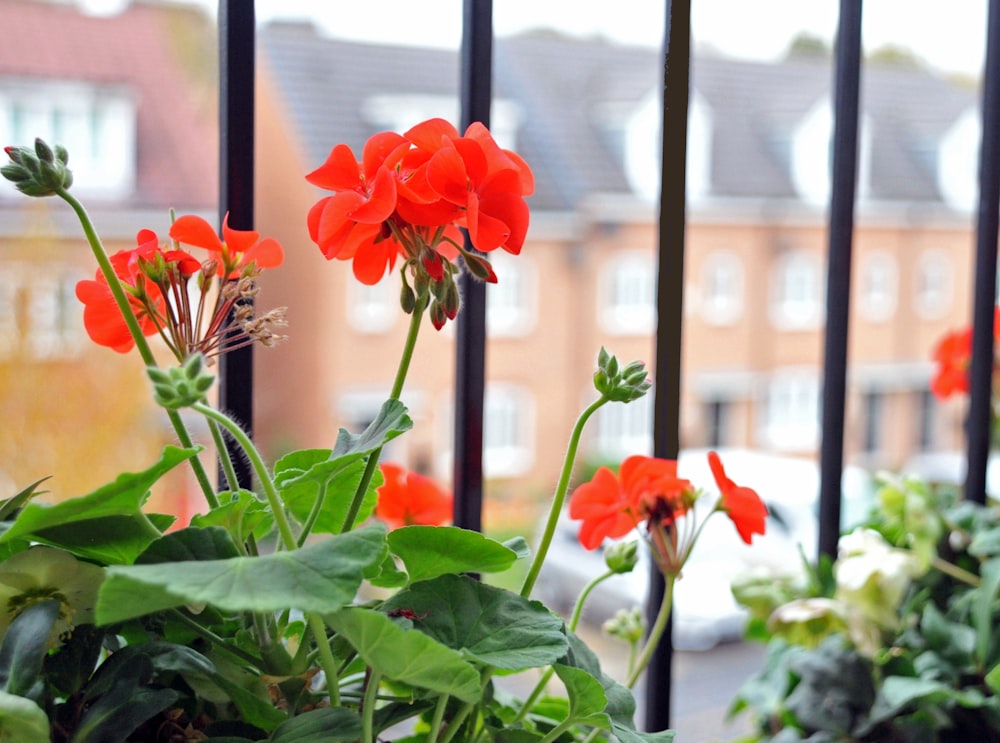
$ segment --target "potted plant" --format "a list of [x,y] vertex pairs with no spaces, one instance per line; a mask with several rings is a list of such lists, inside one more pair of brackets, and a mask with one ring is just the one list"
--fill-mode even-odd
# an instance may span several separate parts
[[[377,418],[361,433],[342,430],[331,447],[293,451],[268,464],[240,425],[208,402],[212,386],[211,359],[242,343],[276,344],[285,318],[281,309],[258,313],[249,306],[262,273],[279,268],[284,252],[275,240],[223,223],[221,236],[199,216],[172,217],[166,242],[151,230],[139,231],[136,247],[108,256],[83,206],[72,196],[68,152],[37,140],[33,147],[8,147],[2,174],[27,196],[61,198],[76,212],[97,264],[95,277],[77,285],[86,330],[96,343],[122,353],[136,353],[180,443],[91,493],[49,504],[39,500],[40,480],[0,504],[0,635],[0,735],[10,741],[376,741],[395,731],[405,741],[667,741],[673,734],[637,732],[631,690],[667,624],[671,592],[706,517],[726,512],[745,541],[764,531],[766,509],[755,491],[732,483],[714,454],[710,464],[722,497],[705,508],[701,489],[677,472],[676,462],[641,456],[628,458],[617,473],[605,468],[571,494],[570,515],[582,521],[581,539],[588,548],[634,531],[647,543],[669,586],[660,614],[624,683],[609,678],[569,624],[530,596],[568,493],[583,425],[601,406],[637,400],[651,387],[643,363],[622,364],[602,348],[594,371],[595,398],[574,427],[544,533],[533,555],[521,537],[504,543],[444,523],[450,515],[450,496],[431,480],[379,459],[383,446],[413,425],[400,398],[424,315],[439,329],[459,312],[458,270],[495,282],[487,255],[498,248],[517,255],[528,227],[532,172],[520,157],[497,146],[487,129],[475,124],[464,133],[434,118],[400,134],[385,131],[370,138],[359,160],[341,144],[307,179],[330,192],[306,215],[309,233],[326,258],[351,261],[356,278],[369,284],[398,274],[402,309],[412,319],[394,383]],[[151,486],[174,467],[191,466],[204,493],[205,509],[188,524],[143,509]],[[213,486],[197,456],[202,446],[189,434],[182,409],[203,417],[222,460],[223,483]],[[495,676],[536,672],[536,689],[524,699],[508,699],[494,685]],[[518,561],[531,561],[520,592],[496,588],[473,576],[510,570]],[[240,488],[226,452],[225,440],[232,440],[253,468],[254,489]],[[609,551],[609,574],[632,569],[635,546]],[[147,338],[156,335],[177,364],[160,366]],[[477,251],[464,248],[463,230]]]

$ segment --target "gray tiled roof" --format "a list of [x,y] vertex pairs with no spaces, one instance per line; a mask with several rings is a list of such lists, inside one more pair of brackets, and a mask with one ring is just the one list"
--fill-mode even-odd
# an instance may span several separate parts
[[[572,209],[587,192],[628,192],[615,124],[662,85],[660,53],[653,49],[617,46],[603,41],[538,33],[495,40],[494,97],[516,103],[520,111],[516,148],[534,168],[537,188],[532,209]],[[458,89],[459,63],[456,51],[356,43],[324,38],[309,24],[273,23],[260,30],[263,63],[271,69],[302,137],[307,155],[319,165],[335,142],[347,142],[357,151],[376,127],[362,115],[365,101],[373,95],[452,94]],[[708,107],[712,123],[711,194],[727,197],[795,198],[789,170],[789,149],[793,130],[816,104],[831,100],[832,71],[828,59],[802,58],[780,63],[757,63],[697,55],[692,66],[692,87]],[[977,103],[976,92],[924,71],[868,65],[863,72],[863,105],[871,138],[870,196],[875,199],[917,201],[940,200],[933,170],[936,142],[958,115]]]

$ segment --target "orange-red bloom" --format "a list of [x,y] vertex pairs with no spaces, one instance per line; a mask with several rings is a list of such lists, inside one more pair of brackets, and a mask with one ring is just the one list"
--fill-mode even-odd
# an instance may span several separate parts
[[943,400],[956,393],[969,393],[968,369],[972,353],[972,329],[968,328],[963,330],[950,332],[943,337],[934,348],[933,359],[938,364],[929,388],[936,397]]
[[452,497],[431,479],[392,463],[382,463],[380,467],[385,483],[377,489],[379,496],[375,514],[391,528],[409,525],[439,525],[450,521],[452,517]]
[[204,218],[194,215],[185,215],[177,218],[171,226],[170,237],[179,242],[192,246],[203,248],[218,255],[214,256],[218,262],[217,275],[231,279],[238,278],[242,269],[252,263],[259,269],[273,268],[282,265],[284,254],[280,243],[273,238],[261,238],[258,232],[251,230],[239,230],[228,227],[228,212],[223,220],[222,239]]
[[[160,251],[158,236],[152,231],[143,229],[137,235],[137,247],[121,251],[109,257],[112,267],[125,288],[143,334],[147,336],[155,334],[158,330],[157,322],[149,311],[161,312],[165,304],[162,292],[141,271],[140,260],[151,261]],[[94,280],[82,280],[77,283],[76,296],[84,305],[83,321],[86,331],[93,342],[125,354],[134,347],[134,341],[122,314],[103,273],[98,268]],[[183,253],[182,260],[190,257]]]
[[716,452],[712,451],[708,455],[709,465],[721,493],[720,509],[727,513],[745,543],[750,544],[754,534],[765,534],[765,521],[768,514],[768,510],[760,497],[753,489],[737,485],[727,477],[720,458]]
[[458,228],[467,228],[473,245],[484,253],[501,247],[516,255],[521,249],[528,224],[528,208],[524,198],[533,192],[533,177],[527,164],[517,155],[498,147],[486,127],[475,123],[462,135],[444,119],[431,119],[413,127],[403,135],[385,131],[372,136],[365,145],[360,163],[347,145],[336,145],[323,165],[305,177],[310,183],[334,193],[319,200],[310,211],[306,222],[312,239],[328,259],[352,260],[355,276],[365,284],[376,284],[403,254],[414,270],[432,269],[431,281],[450,281],[451,271],[445,271],[439,259],[449,261],[457,256],[461,238]]
[[676,461],[636,455],[624,460],[616,476],[607,466],[599,468],[592,480],[578,487],[571,496],[569,504],[569,517],[583,521],[578,539],[586,549],[594,549],[600,546],[606,538],[622,537],[647,519],[653,525],[670,525],[690,508],[690,495],[693,489],[689,481],[678,477]]

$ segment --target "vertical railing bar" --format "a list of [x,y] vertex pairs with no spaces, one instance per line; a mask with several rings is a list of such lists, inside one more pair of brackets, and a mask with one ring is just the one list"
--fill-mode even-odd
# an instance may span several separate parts
[[828,265],[823,367],[822,416],[820,458],[819,531],[818,548],[820,554],[831,555],[836,553],[840,532],[849,317],[850,311],[850,284],[857,172],[861,59],[862,0],[841,0],[836,45],[834,84],[834,127],[832,148],[832,175],[828,241]]
[[[254,155],[255,15],[254,2],[243,0],[219,0],[218,16],[219,62],[219,224],[228,212],[230,226],[239,229],[252,229],[254,220]],[[238,420],[251,435],[253,423],[253,347],[248,345],[222,355],[219,362],[219,406]],[[231,453],[239,483],[229,483],[229,488],[249,487],[251,483],[250,465],[235,447]]]
[[977,221],[973,308],[973,349],[970,370],[970,390],[967,435],[967,470],[964,493],[967,500],[985,503],[988,460],[991,442],[994,336],[993,326],[996,285],[998,230],[998,205],[1000,201],[1000,81],[1000,0],[991,0],[988,6],[987,34],[982,97],[982,130],[979,171],[979,196]]
[[[661,188],[659,209],[657,299],[658,320],[655,352],[654,455],[675,460],[679,456],[680,435],[681,348],[686,216],[686,156],[690,76],[690,0],[666,0],[665,17],[661,150]],[[646,671],[645,708],[645,729],[658,731],[670,727],[673,647],[669,625]],[[658,570],[651,566],[647,610],[650,626],[664,595],[664,581]]]
[[[456,345],[453,485],[454,493],[454,523],[459,527],[482,531],[485,376],[485,285],[475,280],[468,271],[463,271],[459,279],[462,307],[456,321]],[[461,53],[461,123],[463,131],[470,124],[477,121],[489,127],[492,92],[492,0],[463,0],[463,33]],[[466,248],[471,250],[472,246],[466,237]]]

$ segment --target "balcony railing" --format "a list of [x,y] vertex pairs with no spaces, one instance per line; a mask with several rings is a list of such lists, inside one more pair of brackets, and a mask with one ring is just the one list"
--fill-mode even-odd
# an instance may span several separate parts
[[[848,316],[858,148],[862,0],[841,0],[835,56],[833,165],[828,232],[828,278],[823,375],[819,551],[832,555],[839,535],[847,363]],[[662,155],[659,244],[658,328],[656,334],[654,454],[674,458],[679,452],[680,368],[686,200],[684,164],[686,160],[691,39],[691,0],[665,0]],[[993,311],[996,292],[998,213],[1000,189],[1000,0],[990,0],[983,81],[982,124],[976,242],[970,410],[968,420],[966,497],[980,502],[984,499],[991,418],[993,359]],[[255,17],[253,5],[242,0],[220,0],[218,20],[220,59],[220,219],[228,211],[232,227],[250,229],[254,220],[254,99]],[[471,281],[463,287],[464,305],[457,327],[454,466],[455,524],[480,529],[483,492],[483,422],[485,354],[485,295],[482,286]],[[491,93],[492,0],[463,0],[461,123],[489,122]],[[221,357],[221,404],[245,422],[252,425],[252,346]],[[646,728],[660,729],[670,726],[671,646],[664,641],[647,674]],[[664,587],[658,575],[651,575],[650,606],[657,606]]]

